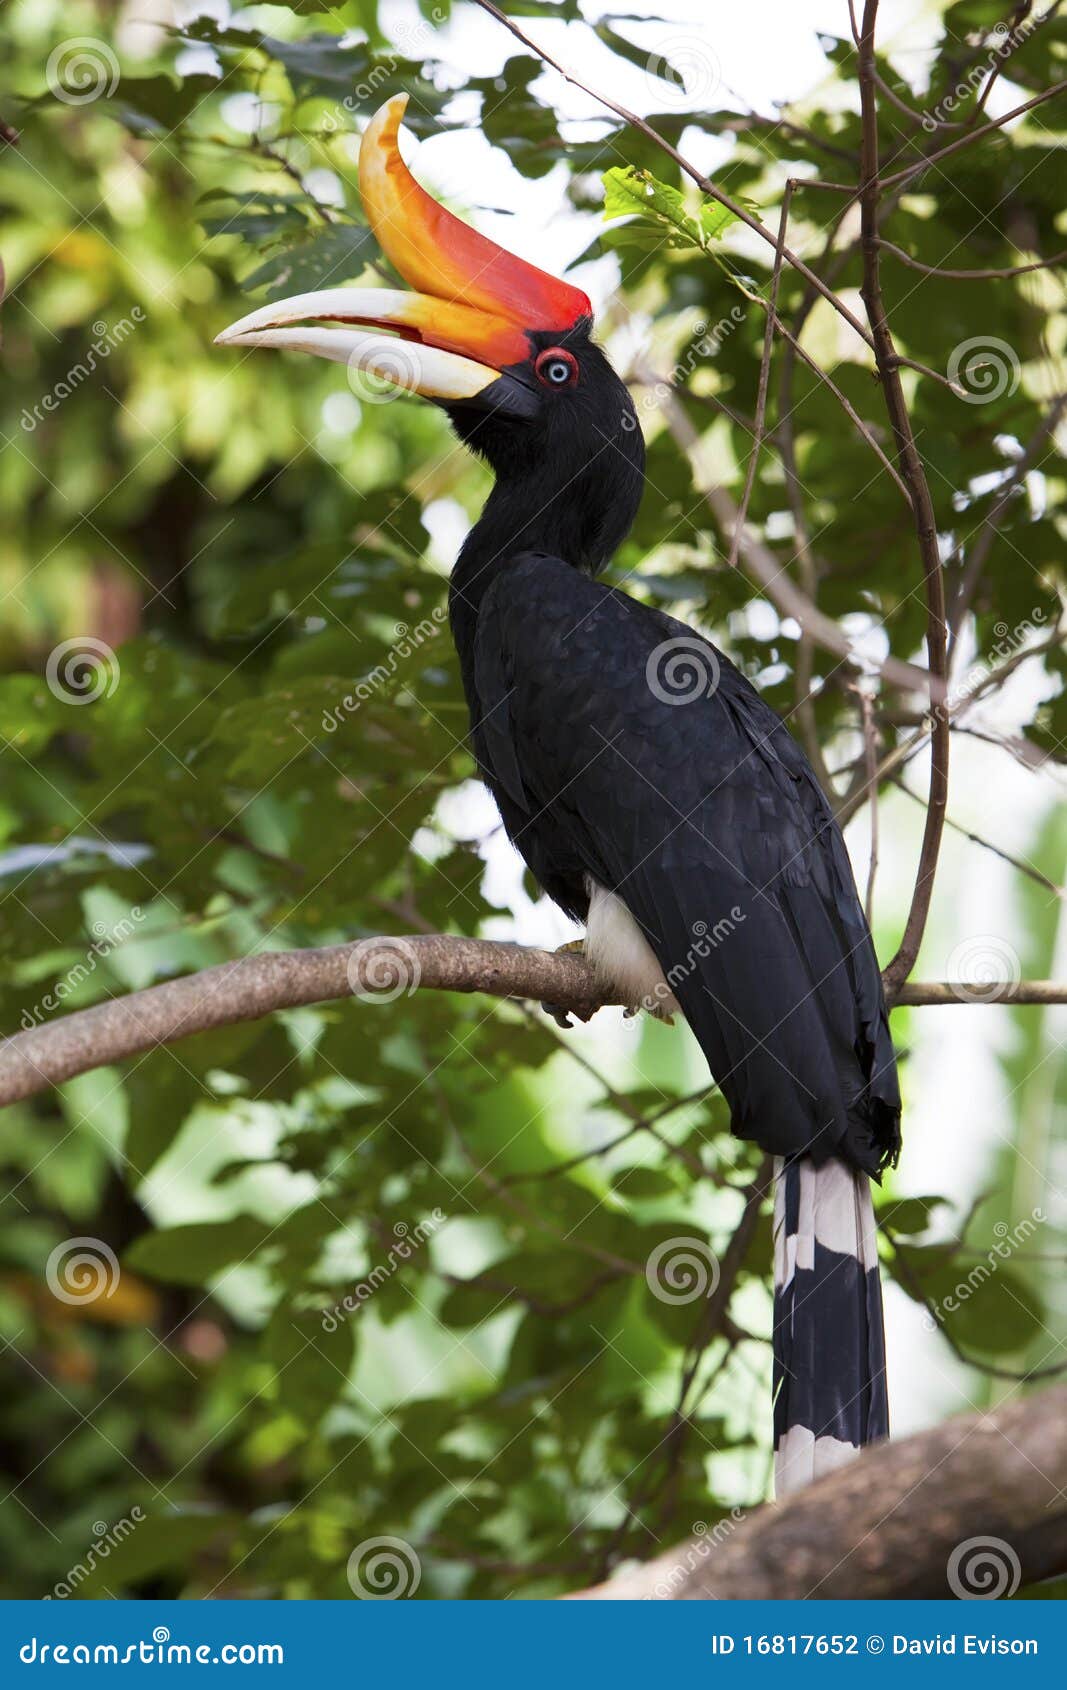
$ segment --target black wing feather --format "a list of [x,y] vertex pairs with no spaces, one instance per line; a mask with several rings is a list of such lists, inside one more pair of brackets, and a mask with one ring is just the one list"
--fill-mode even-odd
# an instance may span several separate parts
[[[529,552],[496,579],[481,604],[475,653],[474,745],[512,836],[549,892],[586,874],[620,895],[645,932],[732,1109],[734,1131],[776,1154],[840,1155],[873,1173],[896,1155],[900,1099],[878,968],[841,835],[806,758],[783,724],[728,659],[683,624],[589,578],[555,557]],[[687,672],[683,703],[666,696],[656,668],[669,641]]]

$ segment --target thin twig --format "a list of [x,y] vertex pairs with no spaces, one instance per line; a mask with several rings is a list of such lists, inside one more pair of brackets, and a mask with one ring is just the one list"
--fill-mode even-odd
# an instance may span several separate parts
[[[988,851],[1029,878],[1060,900],[1067,900],[1067,889],[1061,887],[1031,864],[957,822],[950,816],[946,816],[946,826],[971,842]],[[925,808],[926,798],[908,786],[900,774],[892,777],[893,784],[916,803]]]
[[[736,218],[768,244],[776,245],[775,237],[755,216],[702,173],[643,118],[585,82],[533,40],[491,0],[475,0],[476,4],[494,18],[543,62],[549,65],[569,83],[583,92],[637,130],[668,156],[709,197],[726,207]],[[869,347],[873,345],[868,329],[794,251],[786,246],[783,250],[785,261],[806,278]]]
[[784,246],[793,188],[791,179],[786,185],[781,208],[777,241],[758,382],[754,432],[746,477],[730,547],[729,568],[736,568],[741,534],[745,525],[764,434],[770,366],[773,349],[779,287]]
[[878,244],[908,266],[926,275],[955,280],[988,280],[1007,279],[1045,269],[1053,268],[1067,261],[1067,251],[1059,253],[1048,259],[1041,259],[1021,265],[1001,268],[971,269],[956,269],[930,265],[918,260],[894,243],[880,238]]
[[874,889],[879,857],[879,815],[877,775],[877,729],[872,696],[865,689],[857,688],[860,706],[865,765],[870,793],[870,841],[868,874],[865,899],[865,910],[868,926],[873,925],[873,907]]
[[981,139],[1031,110],[1057,97],[1067,90],[1067,78],[1054,84],[1031,99],[1000,117],[976,129],[971,130],[934,153],[924,156],[922,160],[892,175],[882,179],[881,186],[883,190],[911,181],[931,166],[939,163],[945,158]]
[[[863,256],[863,296],[874,340],[876,362],[897,447],[902,473],[910,491],[928,606],[926,640],[931,677],[944,683],[947,678],[947,635],[943,578],[934,508],[924,467],[918,452],[902,386],[896,350],[887,315],[880,279],[879,201],[885,185],[879,178],[878,118],[874,77],[878,0],[865,0],[860,38],[859,71],[862,140],[861,237]],[[892,989],[900,986],[909,976],[917,956],[930,906],[947,800],[950,733],[948,713],[939,706],[932,689],[933,721],[929,804],[912,900],[900,945],[885,973]]]

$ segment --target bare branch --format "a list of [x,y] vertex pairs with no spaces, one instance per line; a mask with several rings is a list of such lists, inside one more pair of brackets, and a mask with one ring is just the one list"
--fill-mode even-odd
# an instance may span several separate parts
[[[874,340],[876,362],[897,447],[902,472],[911,496],[927,601],[927,645],[931,682],[947,680],[947,631],[943,574],[939,552],[936,520],[925,470],[917,448],[900,377],[899,360],[888,320],[880,279],[879,202],[885,184],[879,178],[878,123],[875,82],[875,34],[879,0],[865,0],[860,36],[859,65],[862,140],[861,233],[863,257],[863,296]],[[914,967],[929,911],[947,801],[950,732],[948,712],[938,708],[932,684],[931,698],[934,705],[929,802],[912,901],[901,943],[886,972],[891,985],[900,986]]]
[[777,304],[784,245],[788,222],[793,185],[791,180],[786,186],[780,213],[779,231],[771,283],[764,338],[758,381],[754,434],[745,482],[734,528],[729,557],[729,568],[736,568],[741,534],[747,520],[747,514],[764,436],[767,396],[775,326],[777,320]]
[[[275,1011],[350,997],[387,1002],[420,989],[486,994],[497,998],[550,1002],[577,1014],[589,1014],[620,1001],[600,989],[591,968],[578,956],[459,936],[421,934],[402,937],[378,936],[339,946],[257,954],[138,991],[12,1035],[0,1043],[0,1107],[35,1094],[84,1072],[133,1057],[206,1030],[256,1020]],[[983,1001],[1041,1004],[1067,1002],[1067,982],[1009,982],[983,988]],[[945,982],[904,985],[892,1001],[902,1004],[948,1004],[975,1001],[970,988]]]
[[[776,238],[755,216],[702,173],[644,119],[580,79],[562,63],[535,42],[491,0],[474,0],[478,5],[507,29],[535,55],[558,72],[562,77],[641,133],[675,162],[706,195],[726,207],[736,218],[768,244],[777,246]],[[797,254],[787,246],[782,248],[785,260],[817,290],[869,347],[873,344],[867,328]]]
[[1067,252],[1061,252],[1048,259],[1041,259],[1021,265],[1002,268],[972,269],[956,269],[929,265],[913,257],[900,247],[886,239],[880,239],[878,244],[908,266],[924,274],[954,280],[984,280],[1007,279],[1044,269],[1053,268],[1067,261]]
[[1061,80],[1023,104],[994,120],[959,137],[941,149],[924,157],[916,163],[882,180],[881,187],[887,189],[909,182],[940,161],[979,140],[1022,115],[1067,91],[1067,80]]
[[[788,574],[783,563],[747,526],[741,532],[739,551],[743,564],[783,615],[794,618],[818,645],[848,663],[857,662],[852,645],[836,620],[819,609]],[[739,509],[728,491],[719,485],[701,485],[699,458],[700,437],[675,394],[668,389],[661,392],[661,405],[671,434],[690,459],[703,498],[723,535],[733,534]],[[907,691],[933,689],[939,699],[944,696],[942,685],[923,668],[889,655],[877,667],[886,682]],[[648,375],[649,384],[655,384],[656,377]]]

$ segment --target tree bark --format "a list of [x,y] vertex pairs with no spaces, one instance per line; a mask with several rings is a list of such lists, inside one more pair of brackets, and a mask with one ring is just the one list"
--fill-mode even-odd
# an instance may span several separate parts
[[578,1599],[895,1599],[1010,1594],[1013,1589],[1067,1570],[1067,1387],[1062,1384],[989,1413],[959,1417],[900,1442],[871,1447],[856,1460],[775,1507],[764,1507],[735,1525],[727,1521],[664,1556],[605,1584],[575,1594]]
[[[450,935],[377,936],[346,945],[285,952],[267,952],[229,962],[36,1025],[0,1041],[0,1106],[23,1099],[89,1070],[134,1056],[203,1031],[257,1019],[277,1010],[356,996],[381,1004],[426,988],[551,1003],[583,1018],[619,1000],[602,992],[590,967],[577,955]],[[892,1001],[898,1005],[951,1004],[983,1002],[1047,1004],[1067,1001],[1067,984],[1050,981],[1009,981],[980,983],[920,982],[906,984]]]

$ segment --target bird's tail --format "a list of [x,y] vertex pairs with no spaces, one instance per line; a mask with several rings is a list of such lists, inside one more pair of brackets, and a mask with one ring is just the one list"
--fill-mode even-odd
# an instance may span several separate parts
[[818,1166],[808,1157],[776,1159],[775,1215],[774,1410],[776,1494],[782,1498],[853,1457],[863,1445],[888,1435],[883,1316],[874,1219],[868,1176],[834,1159]]

